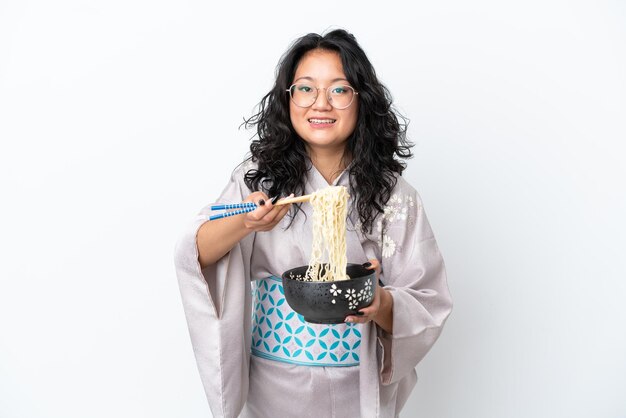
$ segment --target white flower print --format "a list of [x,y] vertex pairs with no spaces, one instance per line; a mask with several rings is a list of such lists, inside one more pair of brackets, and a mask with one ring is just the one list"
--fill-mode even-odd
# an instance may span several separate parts
[[395,193],[389,199],[383,210],[382,216],[379,217],[376,223],[376,228],[379,234],[378,239],[378,244],[380,247],[384,258],[388,258],[397,252],[401,251],[400,246],[396,244],[390,236],[386,235],[391,224],[398,221],[405,222],[413,226],[415,222],[412,208],[417,205],[415,198],[409,194],[404,195]]
[[396,244],[395,243],[389,236],[385,235],[383,236],[382,249],[382,254],[384,258],[388,258],[392,256],[395,252],[396,248]]
[[399,220],[406,220],[407,218],[407,207],[404,207],[399,211],[398,215],[397,215]]
[[338,296],[338,294],[341,294],[342,290],[337,288],[336,284],[332,284],[330,291],[330,293],[334,296]]
[[391,222],[395,221],[396,218],[399,218],[400,211],[400,207],[396,207],[398,206],[394,207],[393,206],[391,213],[391,217],[389,218],[389,222]]
[[352,300],[350,300],[349,303],[349,309],[354,310],[358,306],[357,303],[356,299]]
[[371,279],[367,279],[367,280],[365,284],[365,291],[369,293],[370,292],[371,292],[372,283]]
[[355,298],[356,296],[356,291],[353,289],[347,289],[345,296],[347,299],[351,300]]
[[365,289],[361,289],[358,294],[358,301],[362,301],[365,300],[366,296],[366,292]]
[[414,200],[412,196],[408,195],[404,196],[404,197],[398,194],[393,194],[383,209],[382,219],[378,220],[376,225],[378,231],[383,231],[383,227],[385,227],[389,224],[397,220],[407,220],[409,211],[408,208],[414,206]]

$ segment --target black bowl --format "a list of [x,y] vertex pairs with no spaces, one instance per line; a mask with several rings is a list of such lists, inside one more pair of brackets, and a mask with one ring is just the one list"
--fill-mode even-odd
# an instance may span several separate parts
[[283,272],[282,281],[286,300],[292,309],[303,316],[305,321],[313,323],[330,324],[343,323],[346,316],[356,314],[358,310],[371,304],[375,294],[377,284],[375,270],[366,268],[359,264],[347,264],[347,271],[349,280],[323,282],[319,281],[305,281],[304,277],[308,266],[301,266]]

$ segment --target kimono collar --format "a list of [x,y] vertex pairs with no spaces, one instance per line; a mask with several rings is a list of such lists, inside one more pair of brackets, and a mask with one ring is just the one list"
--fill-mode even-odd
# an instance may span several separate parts
[[331,186],[335,186],[342,185],[348,187],[349,185],[349,172],[352,162],[339,174],[331,184],[329,184],[317,168],[316,168],[309,159],[309,167],[307,176],[309,184],[311,185],[313,190],[319,190]]

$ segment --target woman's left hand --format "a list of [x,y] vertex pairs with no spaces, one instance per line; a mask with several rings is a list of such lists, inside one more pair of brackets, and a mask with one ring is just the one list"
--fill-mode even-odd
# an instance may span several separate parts
[[[373,321],[387,332],[391,334],[393,315],[392,311],[393,307],[393,299],[389,291],[383,288],[377,283],[376,290],[372,303],[368,306],[359,310],[359,315],[350,315],[345,318],[345,322],[352,323],[364,323],[369,321]],[[369,259],[370,265],[369,269],[374,269],[376,272],[376,281],[378,282],[378,278],[381,270],[379,261],[375,259]]]

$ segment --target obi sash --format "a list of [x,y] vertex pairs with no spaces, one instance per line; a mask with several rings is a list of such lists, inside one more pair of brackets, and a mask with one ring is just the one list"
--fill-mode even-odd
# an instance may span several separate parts
[[315,324],[306,322],[302,316],[291,309],[285,298],[281,279],[273,276],[255,281],[253,292],[252,343],[251,354],[264,358],[293,364],[311,366],[354,366],[359,365],[359,356],[362,324],[343,323],[339,324]]

